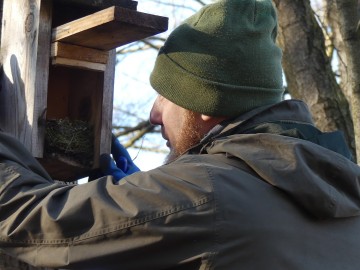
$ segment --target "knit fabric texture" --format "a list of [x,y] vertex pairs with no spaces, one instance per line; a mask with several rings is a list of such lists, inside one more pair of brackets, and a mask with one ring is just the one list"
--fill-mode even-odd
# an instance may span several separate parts
[[208,5],[186,20],[172,32],[160,50],[150,77],[150,82],[152,86],[158,93],[174,103],[184,108],[210,116],[217,116],[234,117],[257,107],[273,104],[282,100],[283,93],[282,70],[281,62],[282,52],[275,42],[277,34],[277,16],[271,0],[221,0],[213,4]]

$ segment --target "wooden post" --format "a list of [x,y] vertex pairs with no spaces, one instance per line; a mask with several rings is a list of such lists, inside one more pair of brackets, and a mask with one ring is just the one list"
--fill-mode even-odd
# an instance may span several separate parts
[[[44,131],[38,125],[38,119],[46,110],[48,69],[50,48],[51,20],[51,10],[50,1],[32,0],[3,0],[3,14],[1,44],[1,49],[3,68],[3,75],[0,96],[1,108],[0,127],[18,138],[32,152],[34,156],[41,156],[43,151],[43,143],[42,145]],[[38,52],[41,47],[41,53]]]

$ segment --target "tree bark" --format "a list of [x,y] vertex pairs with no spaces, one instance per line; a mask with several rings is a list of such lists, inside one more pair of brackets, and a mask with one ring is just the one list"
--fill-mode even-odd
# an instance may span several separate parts
[[313,115],[314,121],[318,128],[324,131],[342,130],[355,158],[355,153],[354,130],[349,105],[335,78],[334,72],[332,70],[330,60],[326,55],[325,42],[321,28],[315,18],[313,10],[311,8],[309,0],[273,0],[278,10],[279,22],[279,36],[278,40],[283,52],[283,65],[289,91],[293,98],[302,99],[307,103]]
[[351,107],[352,117],[354,120],[354,128],[355,134],[356,150],[358,157],[358,161],[360,162],[359,153],[360,155],[360,50],[360,36],[359,29],[360,5],[360,0],[341,1],[333,0],[326,0],[326,17],[328,25],[331,27],[332,33],[332,40],[338,54],[339,58],[340,85],[349,102]]

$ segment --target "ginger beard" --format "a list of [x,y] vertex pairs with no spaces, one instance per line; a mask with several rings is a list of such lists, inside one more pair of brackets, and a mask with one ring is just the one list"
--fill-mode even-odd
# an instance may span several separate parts
[[184,113],[184,120],[181,129],[174,142],[166,159],[166,163],[173,161],[192,147],[199,143],[206,133],[201,131],[202,130],[202,126],[197,118],[201,116],[197,113],[192,111],[186,110]]

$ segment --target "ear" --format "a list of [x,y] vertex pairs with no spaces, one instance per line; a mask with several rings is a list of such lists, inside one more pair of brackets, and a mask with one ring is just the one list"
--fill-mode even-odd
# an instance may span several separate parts
[[227,119],[227,117],[218,117],[210,116],[202,114],[201,115],[201,119],[206,123],[214,125],[214,126],[219,123],[222,122],[222,121]]
[[213,119],[211,118],[215,118],[214,117],[202,114],[201,115],[201,119],[205,122],[211,121]]

